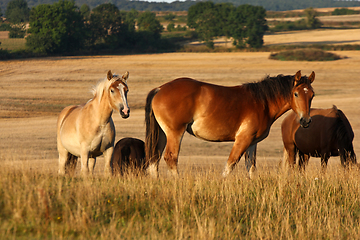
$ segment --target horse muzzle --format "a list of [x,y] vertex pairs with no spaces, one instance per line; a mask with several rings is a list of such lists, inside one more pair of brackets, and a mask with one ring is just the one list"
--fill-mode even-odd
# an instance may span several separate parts
[[126,109],[122,106],[120,109],[120,113],[121,117],[125,119],[129,117],[130,115],[130,108],[126,108]]
[[301,127],[306,128],[308,128],[312,120],[311,117],[307,118],[301,117],[300,119],[300,123]]

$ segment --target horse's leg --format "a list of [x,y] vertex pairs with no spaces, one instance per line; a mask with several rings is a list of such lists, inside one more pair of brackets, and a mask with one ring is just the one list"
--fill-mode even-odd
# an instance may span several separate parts
[[324,173],[326,172],[326,170],[328,162],[329,156],[321,156],[321,172]]
[[111,176],[113,172],[112,166],[113,154],[114,148],[115,147],[111,146],[103,152],[104,160],[105,160],[104,173],[107,176]]
[[68,174],[72,176],[74,175],[76,166],[77,164],[78,157],[73,155],[70,153],[68,153],[68,157],[66,162],[65,165],[65,170],[66,174]]
[[59,169],[58,174],[64,176],[66,173],[66,167],[68,160],[69,156],[69,152],[63,147],[61,143],[58,142],[59,161]]
[[88,176],[89,172],[88,162],[89,160],[89,152],[87,148],[88,147],[81,146],[81,152],[80,156],[81,166],[81,175],[84,176]]
[[305,166],[306,168],[307,161],[306,159],[307,155],[306,155],[300,151],[298,151],[299,159],[299,170],[300,172],[304,172],[305,170]]
[[89,170],[92,175],[94,172],[94,170],[96,162],[96,158],[89,158],[88,163]]
[[250,178],[252,178],[256,170],[256,154],[257,144],[253,144],[255,145],[252,145],[246,150],[245,155],[245,165],[246,169],[249,173]]
[[247,149],[249,148],[252,141],[252,139],[244,137],[240,137],[240,136],[244,136],[246,134],[239,134],[238,137],[236,137],[234,144],[231,151],[226,165],[222,175],[224,176],[222,177],[227,177],[234,168],[237,163],[240,159],[246,150]]
[[185,129],[178,131],[169,133],[165,136],[167,136],[167,142],[165,151],[164,155],[164,159],[170,169],[171,172],[173,176],[177,177],[178,175],[177,165],[178,163],[178,156],[181,142]]
[[296,162],[296,148],[294,144],[289,145],[291,146],[284,146],[283,155],[283,169],[286,170],[287,170],[288,167],[293,168]]

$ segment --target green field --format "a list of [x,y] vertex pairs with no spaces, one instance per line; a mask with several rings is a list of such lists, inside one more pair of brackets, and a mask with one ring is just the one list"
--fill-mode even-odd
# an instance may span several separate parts
[[25,45],[26,41],[24,38],[10,38],[8,39],[0,39],[0,49],[7,50],[21,50],[25,49]]

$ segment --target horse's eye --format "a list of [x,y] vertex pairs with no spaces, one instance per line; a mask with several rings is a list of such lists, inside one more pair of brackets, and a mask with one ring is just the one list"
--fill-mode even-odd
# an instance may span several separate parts
[[294,94],[295,97],[298,97],[298,93],[296,91]]
[[112,92],[110,93],[114,93],[114,90],[113,89],[109,90]]

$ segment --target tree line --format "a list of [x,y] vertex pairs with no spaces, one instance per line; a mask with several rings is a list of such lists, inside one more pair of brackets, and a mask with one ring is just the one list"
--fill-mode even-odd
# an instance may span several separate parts
[[[174,47],[170,42],[160,38],[163,27],[157,19],[155,13],[148,11],[140,13],[136,10],[126,11],[120,11],[114,4],[106,3],[100,5],[91,10],[86,4],[78,8],[74,1],[64,0],[60,0],[53,4],[42,4],[32,8],[29,14],[29,24],[28,35],[26,38],[26,45],[28,50],[34,53],[47,54],[66,54],[73,53],[77,51],[87,52],[106,51],[113,52],[115,51],[128,53],[133,51],[142,52],[159,50]],[[17,1],[27,2],[24,0],[12,0]],[[21,18],[15,21],[22,22]]]
[[[79,9],[74,1],[60,0],[53,4],[41,4],[31,9],[28,8],[25,0],[13,0],[9,3],[7,14],[12,22],[18,24],[10,30],[19,29],[20,23],[29,21],[29,27],[27,31],[26,44],[28,50],[34,53],[47,54],[69,54],[80,51],[85,52],[107,51],[112,52],[139,52],[173,50],[176,46],[167,39],[161,38],[163,27],[156,17],[155,13],[148,11],[140,13],[136,10],[120,11],[114,4],[106,3],[100,5],[91,10],[85,3]],[[239,48],[250,47],[255,49],[263,46],[263,36],[268,27],[265,19],[266,11],[263,7],[247,5],[236,7],[231,4],[215,4],[211,2],[200,2],[189,8],[187,25],[195,30],[208,47],[214,48],[213,38],[221,36],[231,37],[235,46]],[[11,10],[15,13],[22,12],[24,14],[12,14]]]
[[[247,4],[264,7],[267,11],[284,11],[298,9],[305,9],[311,7],[315,8],[340,7],[349,7],[360,6],[360,1],[345,1],[337,0],[339,1],[329,0],[304,0],[300,1],[296,0],[274,0],[270,1],[258,0],[213,0],[214,3],[231,3],[236,6]],[[121,10],[128,10],[135,9],[139,11],[143,11],[147,10],[152,11],[186,11],[193,5],[203,0],[197,0],[175,1],[170,3],[162,2],[163,3],[156,2],[121,0],[112,0],[111,2]],[[79,6],[86,4],[92,9],[104,3],[108,3],[108,0],[75,0],[75,3]],[[56,0],[27,0],[28,6],[31,8],[41,4],[52,4],[58,1]],[[8,3],[12,0],[2,0],[0,3],[0,12],[5,13]]]

